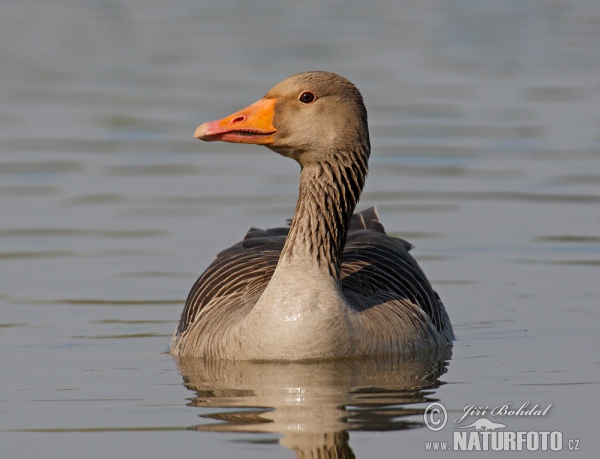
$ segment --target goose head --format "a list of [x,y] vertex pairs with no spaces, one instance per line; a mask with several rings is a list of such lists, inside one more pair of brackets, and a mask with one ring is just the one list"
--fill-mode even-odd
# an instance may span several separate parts
[[357,88],[348,80],[332,72],[313,71],[290,76],[273,87],[264,97],[253,104],[222,119],[203,123],[195,131],[195,138],[207,141],[220,141],[263,145],[284,156],[295,159],[302,167],[324,161],[332,163],[332,156],[339,157],[340,152],[347,152],[364,156],[363,160],[369,157],[370,148],[366,109],[361,95]]

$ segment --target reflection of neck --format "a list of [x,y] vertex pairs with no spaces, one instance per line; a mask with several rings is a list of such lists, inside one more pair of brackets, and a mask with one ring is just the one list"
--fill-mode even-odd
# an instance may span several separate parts
[[356,458],[348,443],[349,436],[347,431],[324,433],[286,433],[279,443],[295,451],[298,459],[327,459]]
[[306,165],[301,171],[299,185],[299,196],[295,212],[287,239],[281,255],[281,260],[290,261],[294,260],[310,261],[320,267],[325,267],[331,276],[339,282],[341,259],[351,218],[363,188],[367,170],[367,155],[362,151],[356,152],[335,152],[332,161]]

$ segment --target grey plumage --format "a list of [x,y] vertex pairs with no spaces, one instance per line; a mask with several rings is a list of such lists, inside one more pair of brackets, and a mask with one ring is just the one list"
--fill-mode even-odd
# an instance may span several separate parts
[[[290,227],[248,231],[243,241],[220,253],[192,288],[171,344],[171,352],[176,355],[192,355],[209,358],[248,359],[308,359],[389,354],[443,345],[453,340],[452,327],[444,306],[409,251],[412,247],[408,242],[386,235],[375,207],[353,215],[365,181],[370,150],[366,113],[360,94],[350,82],[336,75],[324,72],[311,72],[290,77],[275,87],[258,103],[223,120],[202,124],[196,132],[201,139],[263,144],[282,155],[295,159],[301,166],[298,203]],[[317,102],[306,106],[298,102],[297,95],[308,89],[316,95]],[[271,110],[271,115],[255,114],[256,106]],[[249,139],[248,128],[257,135]]]

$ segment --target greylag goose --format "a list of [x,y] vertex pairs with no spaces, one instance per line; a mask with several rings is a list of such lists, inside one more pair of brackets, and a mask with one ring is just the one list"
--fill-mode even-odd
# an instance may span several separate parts
[[453,339],[453,330],[444,306],[409,251],[412,247],[407,241],[386,235],[375,208],[353,214],[366,179],[370,146],[366,109],[361,94],[353,84],[337,74],[319,71],[292,75],[275,86],[259,101],[223,119],[200,124],[194,136],[202,140],[264,145],[283,156],[296,160],[301,166],[298,201],[290,227],[262,230],[251,228],[242,241],[221,252],[196,282],[189,295],[171,343],[171,352],[176,356],[194,356],[209,359],[266,360],[306,360],[394,354],[447,344]]

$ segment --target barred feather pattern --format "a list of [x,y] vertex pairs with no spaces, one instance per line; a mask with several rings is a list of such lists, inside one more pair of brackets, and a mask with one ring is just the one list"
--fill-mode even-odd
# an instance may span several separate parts
[[300,177],[299,193],[302,198],[298,200],[288,239],[282,252],[282,258],[307,255],[316,260],[319,265],[326,265],[330,275],[339,281],[342,256],[352,215],[361,193],[367,173],[367,160],[363,151],[358,151],[351,154],[338,152],[332,162],[324,162],[303,168]]
[[[453,338],[453,330],[444,306],[415,260],[410,254],[411,244],[401,239],[386,235],[374,207],[352,216],[340,266],[340,277],[342,289],[349,302],[362,316],[366,335],[372,335],[374,343],[384,335],[390,342],[388,348],[402,352],[449,343]],[[212,357],[219,357],[220,340],[236,339],[235,324],[250,311],[262,294],[272,277],[291,230],[285,227],[262,230],[252,228],[241,242],[220,253],[195,284],[190,293],[173,339],[171,350],[176,355],[196,354],[193,349],[199,346],[201,340],[210,340],[201,347],[211,349]],[[189,335],[187,339],[180,339],[184,335]],[[364,351],[374,353],[377,349]]]

